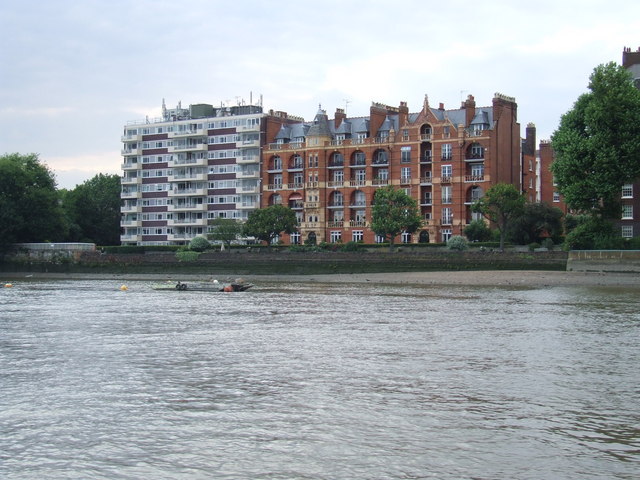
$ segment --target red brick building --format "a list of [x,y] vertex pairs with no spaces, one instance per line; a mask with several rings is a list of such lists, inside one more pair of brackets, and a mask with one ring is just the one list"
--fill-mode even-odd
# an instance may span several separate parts
[[[312,122],[281,122],[278,132],[272,137],[268,137],[262,155],[262,206],[281,204],[290,206],[297,214],[300,225],[299,233],[280,239],[287,243],[301,243],[310,239],[317,242],[360,241],[371,243],[382,241],[370,229],[372,201],[376,188],[391,185],[401,188],[418,202],[424,222],[423,228],[414,234],[404,234],[400,240],[407,243],[446,241],[450,236],[462,234],[464,227],[479,215],[471,213],[471,205],[491,186],[497,183],[511,183],[521,190],[524,176],[520,126],[517,120],[517,105],[514,98],[496,93],[490,106],[477,107],[471,94],[458,109],[446,110],[442,103],[436,108],[430,106],[426,96],[420,111],[411,114],[405,102],[396,107],[373,103],[368,117],[348,118],[343,109],[337,109],[332,120],[321,108]],[[266,120],[276,125],[287,114],[281,113]]]

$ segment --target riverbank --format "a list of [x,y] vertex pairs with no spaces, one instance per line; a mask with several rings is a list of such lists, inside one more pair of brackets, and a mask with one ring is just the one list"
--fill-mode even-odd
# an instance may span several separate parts
[[[242,277],[245,281],[261,285],[286,282],[290,283],[301,282],[310,283],[367,283],[390,284],[486,286],[548,287],[567,286],[603,286],[640,288],[640,275],[631,273],[567,272],[557,271],[519,271],[515,270],[499,271],[427,272],[367,273],[348,274],[346,273],[307,275],[247,275]],[[48,279],[71,280],[112,280],[120,282],[129,281],[152,281],[179,280],[184,282],[191,281],[209,281],[215,278],[222,282],[233,280],[234,276],[222,275],[182,274],[176,273],[154,274],[106,274],[84,273],[35,273],[3,273],[3,281],[9,281]]]

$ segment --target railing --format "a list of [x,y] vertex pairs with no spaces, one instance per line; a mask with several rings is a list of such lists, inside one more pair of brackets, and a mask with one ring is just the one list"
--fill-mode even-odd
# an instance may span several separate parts
[[432,198],[430,197],[425,197],[422,203],[420,204],[424,206],[428,206],[432,205]]
[[330,221],[327,226],[329,227],[327,228],[343,228],[344,222],[342,221]]
[[335,201],[328,204],[328,208],[342,208],[344,205],[345,204],[341,201]]
[[359,167],[366,166],[366,160],[354,160],[350,163],[350,167]]
[[304,208],[310,209],[319,208],[319,202],[305,202],[304,204]]
[[364,201],[357,201],[351,204],[350,205],[351,208],[361,207],[365,207],[366,206],[366,202]]
[[442,217],[441,221],[441,225],[452,225],[453,219],[452,215],[447,217]]
[[366,185],[366,180],[360,179],[362,180],[351,180],[350,179],[349,184],[351,187],[364,186]]
[[289,202],[289,207],[293,209],[301,209],[304,207],[304,203],[301,201],[292,201],[294,202]]
[[432,137],[431,133],[422,133],[420,136],[421,141],[430,141]]
[[389,179],[383,179],[377,178],[372,180],[372,185],[375,186],[379,186],[388,185],[389,183]]
[[426,164],[431,163],[432,163],[433,157],[430,153],[429,155],[424,155],[421,157],[420,158],[420,163]]
[[358,220],[352,220],[350,221],[349,222],[349,227],[366,227],[367,225],[366,221]]
[[432,182],[432,176],[428,175],[430,176],[425,176],[420,178],[420,183],[423,184],[431,184]]
[[293,189],[295,190],[304,188],[304,183],[302,182],[293,182],[295,183],[290,183],[286,184],[288,189]]
[[465,175],[465,182],[483,182],[484,180],[484,174],[480,174],[482,175]]
[[409,176],[402,176],[400,179],[400,184],[410,184],[411,182],[411,177]]
[[448,204],[452,203],[452,197],[448,196],[444,197],[442,197],[442,203],[444,204]]
[[277,184],[268,184],[267,186],[267,190],[280,190],[283,188],[283,184],[279,183]]
[[440,183],[451,183],[452,179],[452,177],[450,176],[442,176],[440,179]]
[[336,188],[341,187],[344,185],[344,181],[342,180],[338,181],[331,181],[327,182],[327,186],[330,188]]
[[334,161],[329,163],[328,168],[342,168],[344,165],[344,161]]

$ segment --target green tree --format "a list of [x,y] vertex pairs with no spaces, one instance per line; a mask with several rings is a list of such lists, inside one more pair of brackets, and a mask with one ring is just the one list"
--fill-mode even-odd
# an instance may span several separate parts
[[120,245],[120,193],[121,189],[119,176],[99,174],[63,194],[63,205],[69,224],[70,240],[75,241],[91,242],[100,245]]
[[559,127],[552,135],[552,147],[556,156],[551,168],[560,192],[568,206],[574,210],[587,212],[610,219],[620,218],[621,211],[620,204],[622,184],[631,182],[640,176],[640,91],[633,86],[631,74],[621,66],[612,62],[596,67],[591,75],[588,87],[590,91],[580,96],[570,110],[562,116]]
[[464,233],[469,241],[484,242],[491,240],[492,236],[492,232],[484,220],[478,219],[470,222],[464,229]]
[[518,218],[514,219],[509,228],[507,234],[507,238],[511,241],[518,244],[524,245],[532,243],[542,243],[543,239],[549,237],[558,242],[562,233],[562,220],[563,214],[561,210],[542,202],[535,203],[525,203],[522,214]]
[[244,235],[254,237],[270,246],[275,238],[282,233],[286,233],[290,234],[296,232],[297,223],[297,219],[293,210],[288,207],[281,205],[273,205],[265,208],[252,211],[249,215],[243,229]]
[[509,227],[514,220],[521,216],[524,210],[525,201],[524,197],[512,184],[498,183],[487,190],[484,196],[472,205],[472,211],[479,212],[486,218],[495,224],[500,234],[500,250],[504,250],[504,240]]
[[60,204],[54,175],[48,168],[40,162],[37,154],[23,155],[16,153],[0,155],[0,253],[6,252],[13,243],[29,242],[60,241],[66,238],[66,225]]
[[382,236],[389,241],[389,247],[392,252],[394,243],[396,237],[403,232],[412,233],[416,232],[422,225],[422,221],[416,201],[410,197],[403,191],[392,186],[387,186],[378,189],[375,193],[372,211],[371,229],[378,235]]
[[243,224],[234,219],[220,218],[215,218],[209,222],[211,230],[208,236],[209,240],[220,241],[230,247],[232,242],[237,240],[242,235],[243,229]]

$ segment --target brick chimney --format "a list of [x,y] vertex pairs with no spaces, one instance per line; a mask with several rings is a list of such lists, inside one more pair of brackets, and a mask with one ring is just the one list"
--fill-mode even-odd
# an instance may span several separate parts
[[472,95],[468,95],[467,99],[463,102],[461,108],[465,109],[465,127],[468,127],[475,116],[475,109],[476,105],[474,97]]
[[346,118],[346,114],[343,108],[336,108],[336,110],[334,120],[334,124],[335,128],[338,128]]

